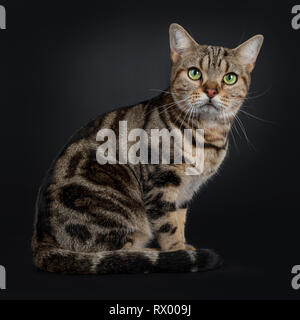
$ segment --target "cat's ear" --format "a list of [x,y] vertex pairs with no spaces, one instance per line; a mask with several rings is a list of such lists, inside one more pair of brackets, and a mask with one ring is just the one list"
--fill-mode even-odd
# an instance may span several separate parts
[[183,54],[188,51],[192,49],[197,45],[196,41],[192,38],[184,28],[179,25],[175,23],[171,24],[169,29],[170,41],[170,49],[171,59],[175,64]]
[[234,49],[236,53],[238,58],[242,64],[246,65],[246,68],[251,72],[253,69],[255,65],[256,60],[260,50],[263,43],[264,37],[261,35],[256,35],[251,38]]

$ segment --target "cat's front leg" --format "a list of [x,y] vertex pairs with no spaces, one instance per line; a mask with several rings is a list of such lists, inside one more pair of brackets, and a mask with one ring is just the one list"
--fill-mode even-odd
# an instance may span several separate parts
[[179,224],[178,213],[177,211],[172,211],[170,212],[166,212],[164,216],[158,220],[153,223],[155,234],[161,249],[166,251],[171,250],[182,250],[186,249],[186,247],[183,238],[182,231]]
[[185,248],[188,250],[196,250],[196,248],[195,247],[191,245],[186,243],[185,232],[185,227],[187,211],[187,207],[183,207],[177,210],[178,224],[178,228],[180,229],[180,233],[182,238],[182,242],[185,244]]
[[162,250],[167,251],[171,250],[173,251],[178,250],[182,250],[186,249],[182,225],[181,222],[182,220],[178,213],[176,206],[176,192],[173,193],[168,190],[164,190],[164,192],[159,192],[154,196],[151,197],[151,200],[147,201],[146,206],[147,213],[159,245]]

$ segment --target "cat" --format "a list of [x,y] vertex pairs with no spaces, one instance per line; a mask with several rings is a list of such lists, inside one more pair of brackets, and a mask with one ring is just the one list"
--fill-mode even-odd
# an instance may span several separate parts
[[[32,243],[34,262],[37,268],[51,272],[86,274],[172,272],[196,272],[215,269],[223,265],[223,259],[216,251],[209,249],[197,249],[186,242],[184,230],[188,203],[203,184],[214,175],[225,158],[229,145],[228,137],[233,121],[247,94],[250,84],[250,76],[263,42],[263,35],[256,35],[234,49],[198,44],[182,26],[172,23],[169,30],[170,40],[171,74],[169,88],[154,98],[133,106],[121,108],[97,117],[74,134],[55,160],[48,171],[39,190],[36,206],[35,222]],[[104,128],[112,129],[118,137],[119,121],[127,121],[128,129],[142,128],[148,132],[152,129],[193,129],[193,151],[196,146],[194,134],[196,128],[204,130],[204,170],[198,175],[185,175],[187,163],[155,164],[98,164],[96,157],[96,151],[101,142],[96,141],[97,132]],[[152,239],[157,241],[159,248],[149,248]]]

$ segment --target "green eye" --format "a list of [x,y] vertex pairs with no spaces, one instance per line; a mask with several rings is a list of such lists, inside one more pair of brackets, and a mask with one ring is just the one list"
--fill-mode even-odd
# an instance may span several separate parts
[[237,79],[237,75],[233,73],[229,73],[225,75],[223,79],[226,84],[228,85],[232,85],[236,83]]
[[201,73],[199,69],[195,68],[190,68],[188,71],[188,75],[190,79],[195,80],[199,80],[201,77]]

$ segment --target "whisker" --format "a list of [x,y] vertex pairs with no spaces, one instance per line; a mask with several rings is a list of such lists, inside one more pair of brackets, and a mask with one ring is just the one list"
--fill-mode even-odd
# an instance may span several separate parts
[[237,114],[235,117],[235,118],[237,121],[237,122],[239,125],[245,137],[248,144],[256,151],[257,151],[257,150],[253,144],[248,137],[248,136],[246,132],[245,128],[241,120],[238,116]]
[[[164,109],[165,110],[166,110],[172,107],[177,106],[177,103],[183,102],[187,100],[187,98],[185,99],[179,100],[175,102],[174,100],[173,102],[158,106],[155,106],[152,110],[148,111],[145,115],[149,114],[150,113],[155,109],[158,109],[166,107],[168,108]],[[161,113],[160,111],[159,113]]]
[[262,92],[256,95],[252,96],[250,95],[255,92],[248,92],[248,93],[244,99],[247,100],[252,99],[256,99],[263,96],[268,93],[271,89],[272,88],[271,86]]
[[181,128],[183,124],[183,122],[184,122],[186,118],[189,113],[190,109],[191,111],[191,106],[188,106],[188,108],[189,108],[184,117],[182,121],[179,129],[181,130]]
[[191,109],[190,114],[188,120],[188,126],[190,129],[190,122],[192,114],[192,112],[194,108],[194,106],[191,106],[190,111]]
[[278,125],[278,123],[268,120],[263,119],[256,116],[241,109],[239,111],[247,115],[248,116],[260,121],[267,123],[273,124],[274,125]]
[[234,144],[237,151],[239,154],[239,151],[236,141],[234,134],[232,130],[230,130],[231,135],[233,139]]
[[[236,141],[233,130],[229,129],[231,130],[229,130],[231,135],[232,136],[235,148],[239,154],[239,151]],[[228,117],[224,111],[224,110],[221,109],[221,112],[225,122],[229,121],[228,120]],[[235,125],[234,127],[234,123],[232,123],[232,127],[236,130]],[[239,133],[238,134],[239,136]]]
[[159,89],[149,89],[149,91],[152,91],[164,93],[173,94],[172,92]]
[[237,127],[235,123],[234,121],[232,125],[233,127],[236,131],[239,138],[241,138],[241,136]]
[[[177,102],[172,103],[166,108],[165,108],[158,113],[159,114],[160,114],[165,111],[168,110],[172,110],[170,109],[178,107],[178,103],[185,102],[189,99],[188,98],[184,98],[186,99],[175,101]],[[159,106],[158,108],[165,107],[163,106]],[[183,106],[184,108],[186,107],[184,106]]]
[[[178,117],[177,117],[175,122],[179,122],[178,121],[181,115],[181,113],[179,113]],[[186,112],[186,110],[188,107],[189,106],[184,106],[184,107],[183,111]],[[182,124],[184,122],[181,122],[181,126]]]

